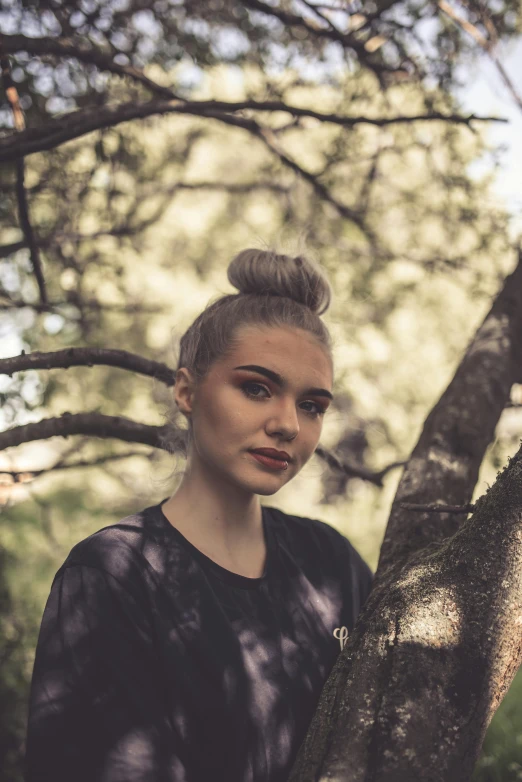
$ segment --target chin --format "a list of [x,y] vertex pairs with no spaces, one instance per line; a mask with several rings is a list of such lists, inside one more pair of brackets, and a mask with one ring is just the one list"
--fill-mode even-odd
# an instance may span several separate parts
[[220,475],[221,480],[234,486],[245,492],[265,496],[269,496],[274,494],[291,481],[296,476],[295,465],[289,466],[287,471],[270,472],[257,468],[255,463],[252,464],[242,460],[239,463],[231,464],[228,469],[223,469],[223,465],[214,464],[214,467]]
[[274,494],[289,483],[295,475],[292,470],[292,475],[287,477],[287,470],[283,473],[274,473],[272,474],[268,472],[266,474],[255,476],[253,479],[244,481],[243,485],[255,493],[264,496],[268,496]]
[[282,486],[287,484],[283,484],[277,487],[269,488],[266,486],[260,487],[254,490],[255,494],[263,496],[270,496],[274,494],[282,488]]
[[275,473],[271,474],[268,472],[265,474],[252,475],[249,470],[249,475],[245,476],[242,469],[242,475],[230,476],[235,484],[245,491],[264,496],[269,496],[274,494],[289,482],[293,476],[287,478],[286,473]]

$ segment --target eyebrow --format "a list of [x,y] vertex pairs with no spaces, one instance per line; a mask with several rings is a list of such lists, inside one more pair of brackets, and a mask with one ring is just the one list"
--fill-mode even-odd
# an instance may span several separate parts
[[[246,370],[258,373],[264,375],[280,386],[282,387],[286,384],[284,378],[279,374],[274,371],[258,365],[244,365],[233,368],[237,370]],[[305,391],[306,394],[310,394],[327,397],[331,400],[333,400],[333,395],[327,390],[323,388],[310,388]]]

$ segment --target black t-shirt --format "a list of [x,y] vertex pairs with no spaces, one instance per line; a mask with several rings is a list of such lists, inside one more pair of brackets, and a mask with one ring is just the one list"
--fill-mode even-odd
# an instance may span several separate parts
[[345,537],[324,522],[289,515],[271,507],[263,507],[263,524],[267,549],[265,572],[259,579],[231,573],[204,555],[170,524],[160,508],[164,501],[96,532],[76,545],[56,574],[44,612],[37,647],[31,688],[26,757],[26,782],[270,782],[285,782],[315,710],[320,692],[371,588],[371,571]]

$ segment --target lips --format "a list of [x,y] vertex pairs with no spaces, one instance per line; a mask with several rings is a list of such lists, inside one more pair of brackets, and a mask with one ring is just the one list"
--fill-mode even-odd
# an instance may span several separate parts
[[275,453],[280,454],[286,452],[278,452],[273,449],[258,449],[255,451],[251,451],[253,457],[261,464],[271,470],[280,471],[288,469],[288,460],[281,458],[275,458],[271,454]]
[[253,449],[252,453],[257,453],[270,458],[288,462],[291,461],[291,458],[287,452],[283,451],[279,451],[275,449],[271,448],[259,448],[257,449]]

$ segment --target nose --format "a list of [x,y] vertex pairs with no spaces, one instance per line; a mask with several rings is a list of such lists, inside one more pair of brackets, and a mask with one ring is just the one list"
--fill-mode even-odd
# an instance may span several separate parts
[[282,399],[275,412],[273,411],[265,427],[267,434],[271,435],[278,434],[285,439],[292,440],[296,437],[299,432],[299,424],[297,412],[294,401]]

